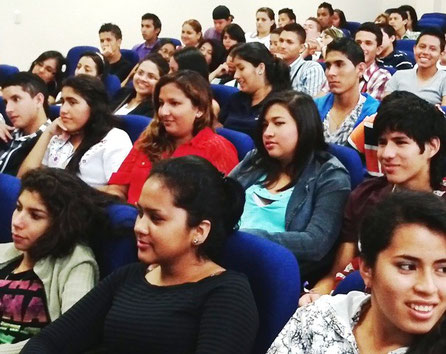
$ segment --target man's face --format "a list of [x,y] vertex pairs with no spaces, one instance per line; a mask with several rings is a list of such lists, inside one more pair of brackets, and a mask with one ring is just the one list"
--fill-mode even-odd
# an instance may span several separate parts
[[293,21],[289,18],[288,14],[284,13],[283,13],[278,16],[278,27],[283,27],[288,24],[291,23],[295,22]]
[[364,53],[366,66],[368,67],[375,61],[378,49],[379,49],[377,41],[376,35],[370,32],[366,31],[360,31],[356,33],[355,38],[356,43],[361,47]]
[[423,35],[418,41],[414,48],[414,54],[416,62],[419,68],[429,68],[434,67],[440,58],[441,54],[440,41],[436,36],[428,35]]
[[320,7],[322,8],[318,8],[317,13],[317,18],[319,22],[323,29],[331,27],[332,23],[332,18],[330,14],[328,9],[326,8]]
[[393,47],[393,43],[395,39],[395,37],[393,36],[389,37],[387,33],[385,31],[381,30],[383,37],[381,48],[381,52],[385,52],[389,50],[389,47],[392,51]]
[[301,52],[302,44],[299,39],[296,33],[291,31],[281,31],[279,42],[280,52],[284,61],[288,64],[290,64],[298,58]]
[[355,66],[346,55],[338,51],[330,51],[326,56],[326,69],[325,71],[330,90],[334,94],[342,94],[353,89],[359,85],[359,81],[364,69],[364,63],[360,63]]
[[39,110],[43,105],[44,96],[40,93],[33,97],[27,92],[23,90],[21,86],[10,86],[3,89],[3,98],[5,102],[7,115],[14,127],[23,130],[26,134],[30,134],[34,132],[39,128],[34,126],[36,126]]
[[153,20],[142,20],[141,25],[141,33],[144,40],[150,42],[156,39],[159,33],[159,29],[155,29],[153,22]]
[[215,19],[213,20],[214,24],[214,27],[217,32],[220,33],[222,32],[226,25],[230,24],[230,20],[226,19]]
[[121,44],[121,39],[117,39],[113,33],[111,32],[101,32],[99,35],[102,54],[107,58],[115,55],[119,53]]
[[400,14],[398,13],[391,13],[389,16],[389,25],[393,27],[394,28],[396,32],[402,31],[404,30],[405,32],[405,27],[407,23],[407,20],[404,20]]
[[307,41],[318,38],[320,34],[320,32],[318,28],[318,24],[312,20],[306,20],[303,26],[306,32],[306,39]]

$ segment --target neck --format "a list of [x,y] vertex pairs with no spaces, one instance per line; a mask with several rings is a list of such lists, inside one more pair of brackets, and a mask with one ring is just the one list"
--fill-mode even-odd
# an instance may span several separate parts
[[334,103],[333,107],[341,111],[350,111],[355,107],[359,100],[360,95],[358,85],[354,85],[354,87],[345,92],[344,93],[335,95],[334,99]]
[[185,137],[180,137],[175,139],[175,148],[178,148],[179,146],[184,144],[187,143],[193,139],[193,136],[191,135],[189,135]]
[[259,103],[264,100],[264,99],[272,90],[272,89],[271,85],[266,85],[254,92],[254,93],[252,96],[252,106],[253,106]]
[[371,65],[372,66],[375,62],[375,58],[372,58],[374,59],[370,61],[365,63],[366,65],[366,69],[369,69]]
[[155,44],[157,40],[157,37],[155,37],[153,38],[145,41],[145,45],[149,47]]
[[400,28],[397,32],[396,30],[397,38],[400,39],[401,39],[403,35],[407,32],[406,31],[405,27]]
[[283,60],[287,63],[286,64],[290,66],[293,63],[298,59],[300,58],[300,54],[298,57],[295,57],[288,59]]
[[28,252],[25,251],[23,254],[23,258],[21,262],[17,268],[16,267],[15,272],[19,273],[22,272],[32,269],[34,267],[35,263],[31,258],[28,253]]
[[120,51],[118,51],[115,53],[110,55],[107,59],[110,64],[113,64],[119,61],[120,60],[122,55],[121,55]]
[[144,96],[137,92],[136,93],[136,94],[134,98],[134,102],[139,104],[141,102],[148,97],[150,96]]
[[27,135],[34,133],[47,121],[47,118],[44,110],[43,107],[39,109],[35,119],[33,121],[29,126],[23,128],[23,133]]
[[433,190],[430,184],[430,179],[429,170],[425,171],[423,171],[423,175],[414,180],[410,180],[404,183],[402,183],[395,186],[397,187],[402,187],[410,190],[419,191],[432,192]]
[[417,72],[417,76],[418,78],[423,80],[427,80],[431,78],[435,75],[438,70],[435,64],[434,66],[433,66],[426,68],[418,67]]
[[160,264],[159,269],[159,278],[160,284],[166,286],[170,285],[183,284],[189,282],[195,282],[209,275],[211,269],[218,266],[210,260],[198,258],[195,254],[189,254],[182,257],[173,264]]
[[77,149],[77,147],[81,144],[84,134],[81,132],[74,132],[76,133],[72,133],[72,134],[70,137],[70,141],[74,148]]
[[394,49],[392,45],[390,45],[381,52],[379,57],[381,58],[385,58],[386,57],[392,53]]
[[271,33],[269,32],[259,32],[258,30],[257,35],[259,38],[263,38],[269,35]]

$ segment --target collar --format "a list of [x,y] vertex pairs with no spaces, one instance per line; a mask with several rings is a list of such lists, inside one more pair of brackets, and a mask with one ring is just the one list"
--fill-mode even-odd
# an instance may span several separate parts
[[24,132],[20,129],[15,129],[13,132],[13,139],[17,141],[25,141],[33,138],[39,134],[41,132],[45,131],[46,128],[51,124],[51,120],[49,119],[47,119],[45,123],[40,126],[35,132],[28,135],[24,135]]
[[304,63],[304,59],[300,56],[298,58],[289,65],[290,69],[292,70],[298,67]]

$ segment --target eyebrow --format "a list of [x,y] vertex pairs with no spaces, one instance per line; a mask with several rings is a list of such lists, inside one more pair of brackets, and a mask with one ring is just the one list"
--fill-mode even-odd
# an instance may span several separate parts
[[[416,262],[418,262],[422,261],[421,259],[410,255],[402,254],[403,255],[398,255],[393,258],[401,258]],[[439,263],[446,262],[446,256],[445,258],[439,259],[434,261],[434,263]]]

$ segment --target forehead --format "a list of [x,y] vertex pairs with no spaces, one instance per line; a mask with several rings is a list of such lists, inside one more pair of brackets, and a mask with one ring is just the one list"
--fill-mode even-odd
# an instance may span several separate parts
[[291,31],[282,31],[281,35],[280,33],[280,38],[286,39],[287,40],[291,40],[299,42],[299,40],[298,36],[295,32]]
[[213,49],[212,45],[208,42],[206,42],[202,44],[201,47],[202,48],[209,50],[212,50]]
[[159,48],[162,50],[170,50],[174,51],[175,50],[175,46],[171,43],[166,43]]
[[153,26],[153,20],[149,19],[145,19],[141,21],[141,24],[145,26]]
[[328,16],[329,14],[329,12],[327,8],[321,7],[322,8],[318,8],[317,13],[319,15]]
[[195,33],[195,31],[191,25],[187,23],[183,24],[182,28],[185,30],[190,31],[194,31]]
[[279,15],[280,18],[290,19],[290,18],[287,13],[282,13],[280,14]]
[[347,56],[343,53],[339,51],[331,51],[327,53],[326,58],[326,63],[332,63],[341,61],[343,62],[347,62],[353,65],[353,64]]
[[435,36],[429,35],[424,35],[419,38],[419,40],[417,46],[421,44],[424,44],[430,46],[435,46],[439,48],[440,48],[441,42],[440,44],[440,39]]
[[263,11],[260,11],[256,13],[256,17],[259,18],[269,19],[269,17],[267,13]]
[[220,24],[228,22],[228,20],[226,19],[214,19],[213,22],[217,24]]
[[183,98],[187,98],[187,97],[181,88],[179,87],[174,83],[169,83],[161,87],[159,96],[161,97],[159,98],[172,98],[174,97],[179,99]]
[[389,140],[396,139],[405,139],[415,143],[415,140],[408,136],[405,132],[386,129],[380,136],[380,138],[389,139]]
[[88,56],[84,56],[80,58],[79,63],[81,63],[83,65],[87,65],[91,66],[96,67],[96,64],[92,58]]
[[115,35],[111,32],[107,31],[105,32],[101,32],[99,35],[101,39],[116,39]]
[[86,102],[84,98],[70,86],[64,86],[62,89],[62,97],[65,98],[71,97],[76,99],[79,101],[84,101]]
[[140,70],[147,72],[154,73],[158,73],[158,69],[156,65],[156,64],[149,60],[142,61],[138,68]]
[[277,117],[293,119],[294,120],[290,113],[288,108],[284,105],[280,103],[275,103],[268,107],[268,108],[265,114],[265,118],[266,120],[270,120]]
[[312,20],[306,20],[304,24],[304,25],[310,27],[314,27],[318,25]]
[[141,207],[146,208],[155,208],[158,210],[162,210],[174,206],[174,197],[171,190],[165,184],[161,177],[157,176],[150,176],[145,183],[140,197],[138,203]]
[[367,31],[358,31],[355,36],[355,39],[364,41],[367,40],[377,42],[377,39],[375,34],[371,32]]
[[391,17],[394,19],[398,19],[401,20],[403,19],[401,15],[398,13],[392,13],[388,16]]
[[46,59],[41,62],[39,62],[45,66],[50,66],[54,68],[57,66],[57,60],[54,58],[48,58]]
[[7,100],[9,97],[14,96],[20,96],[27,95],[31,97],[31,95],[27,92],[20,86],[19,85],[15,85],[13,86],[9,86],[5,88],[2,90],[4,98]]
[[47,208],[41,197],[40,193],[36,191],[32,191],[27,189],[24,189],[21,193],[18,199],[19,199],[20,203],[34,209],[38,209],[40,210],[47,211]]

